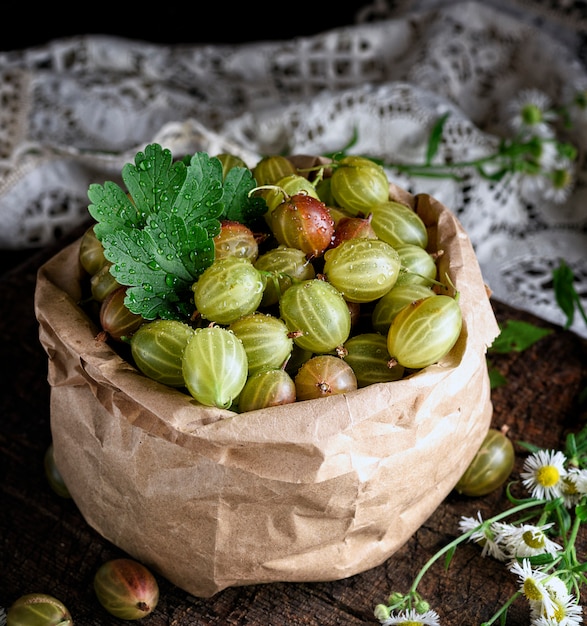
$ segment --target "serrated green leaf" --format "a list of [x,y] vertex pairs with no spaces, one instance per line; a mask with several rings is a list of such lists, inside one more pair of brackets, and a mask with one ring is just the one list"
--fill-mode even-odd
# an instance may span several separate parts
[[[106,234],[103,240],[103,244],[109,255],[113,264],[110,270],[114,277],[123,285],[134,287],[139,287],[147,293],[156,293],[168,291],[165,281],[165,273],[158,271],[159,266],[156,251],[157,245],[153,238],[151,230],[148,226],[143,229],[135,229]],[[174,299],[172,295],[169,299]]]
[[194,224],[198,224],[209,232],[212,237],[216,236],[220,229],[219,220],[223,213],[225,205],[222,166],[218,158],[209,157],[206,153],[199,152],[193,155],[188,166],[186,180],[180,192],[174,209],[177,215],[183,217],[189,230]]
[[98,238],[102,241],[106,258],[112,262],[111,273],[123,285],[127,286],[126,305],[131,311],[148,319],[186,319],[193,311],[193,294],[190,288],[203,271],[214,261],[215,251],[213,238],[220,232],[220,218],[224,209],[224,190],[221,162],[205,153],[197,153],[189,159],[173,162],[170,151],[152,143],[135,156],[135,162],[124,166],[122,176],[132,200],[125,191],[112,182],[90,186],[91,214],[98,221],[94,229]]
[[240,222],[248,226],[252,224],[266,213],[267,209],[266,201],[261,197],[253,196],[249,197],[249,192],[256,187],[256,182],[251,171],[245,168],[237,167],[230,169],[224,181],[225,195],[225,205],[223,218]]
[[122,170],[122,179],[139,212],[145,216],[169,209],[174,203],[176,198],[184,183],[187,173],[185,164],[180,161],[173,163],[171,151],[163,148],[157,144],[151,144],[146,146],[145,150],[136,154],[134,162],[125,164]]
[[542,328],[528,322],[516,320],[509,320],[504,324],[500,326],[500,333],[489,348],[489,352],[500,353],[520,352],[528,348],[544,337],[554,332],[550,329]]
[[156,233],[149,222],[145,228],[111,233],[105,236],[103,243],[113,261],[110,271],[120,284],[128,286],[125,303],[131,311],[141,315],[146,319],[165,318],[178,318],[176,304],[180,299],[180,294],[186,293],[192,282],[180,262],[166,262],[162,268],[160,264],[161,257],[157,252]]
[[139,228],[144,225],[144,217],[120,186],[108,180],[104,185],[91,184],[88,189],[88,195],[90,202],[88,209],[89,213],[97,221],[94,231],[98,239],[102,238],[103,234],[113,230]]

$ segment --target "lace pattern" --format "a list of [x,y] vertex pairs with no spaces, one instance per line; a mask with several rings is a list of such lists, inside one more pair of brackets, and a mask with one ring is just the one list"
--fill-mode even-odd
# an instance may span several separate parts
[[[357,140],[352,151],[382,158],[386,163],[423,161],[430,129],[441,114],[450,113],[437,159],[450,162],[480,157],[493,151],[511,132],[508,105],[518,92],[531,88],[546,93],[555,105],[587,87],[586,57],[587,7],[577,2],[516,1],[465,2],[376,0],[357,13],[356,23],[310,37],[236,45],[157,45],[104,36],[86,36],[54,41],[45,46],[0,54],[0,213],[2,217],[0,247],[12,250],[50,244],[87,219],[87,188],[90,183],[118,179],[122,165],[147,143],[157,141],[179,155],[199,150],[236,153],[252,166],[265,153],[329,153],[345,147],[356,130]],[[572,196],[564,203],[555,204],[520,174],[493,183],[464,170],[464,180],[413,178],[388,167],[389,177],[414,193],[429,192],[456,212],[474,244],[485,279],[495,297],[556,323],[565,323],[552,291],[552,271],[563,258],[575,273],[577,289],[587,307],[586,204],[585,169],[581,161]],[[573,140],[583,152],[587,146],[587,116],[575,119]],[[572,329],[587,337],[584,321],[577,319]]]

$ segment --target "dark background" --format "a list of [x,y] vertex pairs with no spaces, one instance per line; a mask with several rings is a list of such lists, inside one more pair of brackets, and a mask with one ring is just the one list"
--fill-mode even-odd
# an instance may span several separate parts
[[155,0],[155,3],[132,2],[100,2],[84,7],[83,3],[74,5],[67,3],[65,8],[58,3],[46,2],[32,5],[26,2],[11,3],[11,8],[5,7],[6,16],[3,20],[4,31],[0,37],[0,50],[9,51],[44,44],[53,39],[86,34],[106,34],[162,44],[175,43],[197,44],[202,43],[239,43],[266,40],[285,40],[300,36],[309,36],[329,29],[352,24],[359,10],[372,3],[367,0],[355,0],[348,3],[332,2],[317,2],[267,1],[247,2],[205,1],[179,2]]

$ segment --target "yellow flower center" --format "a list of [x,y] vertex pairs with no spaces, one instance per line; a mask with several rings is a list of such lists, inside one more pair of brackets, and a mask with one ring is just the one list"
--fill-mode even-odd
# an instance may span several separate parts
[[403,622],[404,626],[424,626],[422,622],[418,621],[419,622],[413,621],[405,621],[407,622]]
[[564,493],[567,495],[571,496],[576,495],[579,493],[574,482],[571,480],[564,478],[563,477]]
[[521,112],[521,116],[525,124],[530,125],[537,124],[542,121],[543,117],[542,110],[537,105],[533,104],[527,104],[522,107]]
[[522,537],[525,544],[531,548],[535,549],[539,549],[544,547],[544,536],[540,533],[535,533],[534,531],[528,530],[523,533]]
[[536,475],[536,479],[538,483],[544,487],[551,487],[555,485],[560,479],[560,475],[559,471],[555,466],[549,465],[545,465],[537,470]]
[[542,599],[543,595],[540,589],[536,584],[535,580],[531,578],[527,578],[524,582],[523,587],[523,591],[525,596],[530,600],[538,601]]
[[553,602],[552,607],[553,611],[549,613],[543,606],[541,613],[544,618],[552,620],[552,623],[562,623],[563,619],[567,616],[567,612],[565,609],[564,605],[559,602],[556,598],[552,598]]
[[552,171],[551,176],[553,186],[557,189],[564,189],[571,184],[571,174],[568,170],[564,169],[557,169]]
[[558,602],[554,599],[554,611],[553,616],[556,624],[557,623],[562,623],[562,621],[566,616],[566,612],[564,606],[563,606]]

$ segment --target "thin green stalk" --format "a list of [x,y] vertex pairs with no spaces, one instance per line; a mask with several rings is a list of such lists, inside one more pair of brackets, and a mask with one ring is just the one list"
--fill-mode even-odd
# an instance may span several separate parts
[[481,626],[489,626],[495,622],[499,617],[503,616],[504,620],[507,613],[510,607],[518,597],[522,594],[518,591],[512,595],[488,621],[482,623]]
[[459,544],[468,539],[476,532],[483,527],[491,524],[521,511],[534,507],[538,507],[543,505],[548,501],[544,500],[529,500],[511,509],[509,509],[485,521],[478,526],[468,531],[445,546],[431,557],[423,566],[415,578],[409,591],[410,595],[416,593],[417,588],[425,574],[430,568],[440,557],[456,548]]

